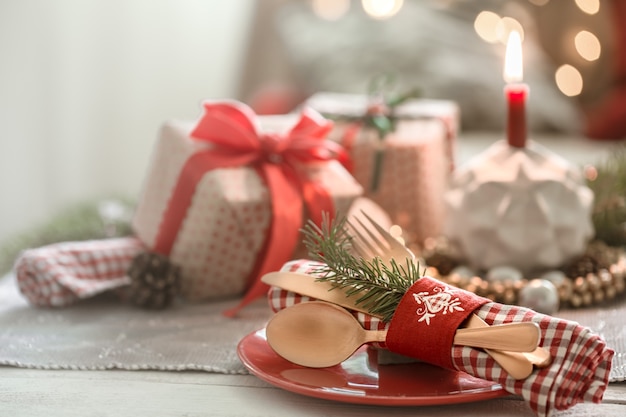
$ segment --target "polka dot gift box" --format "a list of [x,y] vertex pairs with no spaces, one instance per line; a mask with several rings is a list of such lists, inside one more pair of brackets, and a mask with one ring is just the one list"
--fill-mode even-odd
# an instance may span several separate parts
[[[351,172],[359,183],[364,187],[365,195],[381,206],[390,216],[393,222],[401,227],[406,241],[421,244],[426,238],[438,236],[442,232],[444,207],[443,197],[453,163],[453,149],[459,125],[460,111],[454,102],[442,100],[410,99],[391,109],[383,103],[376,105],[374,100],[363,95],[332,93],[320,93],[311,97],[306,103],[336,122],[330,137],[344,146],[351,156]],[[395,121],[393,128],[381,138],[379,132],[367,123],[379,115]]]
[[242,304],[264,293],[267,287],[256,279],[267,271],[276,270],[291,257],[301,241],[300,230],[307,218],[320,223],[322,212],[346,213],[354,200],[362,194],[362,188],[335,158],[341,156],[343,148],[325,138],[333,124],[313,110],[304,109],[300,115],[258,116],[246,105],[233,101],[211,102],[204,102],[204,114],[197,123],[173,121],[165,123],[160,133],[133,221],[134,232],[152,251],[169,257],[170,261],[181,268],[181,294],[188,300],[195,301],[239,295],[248,290]]

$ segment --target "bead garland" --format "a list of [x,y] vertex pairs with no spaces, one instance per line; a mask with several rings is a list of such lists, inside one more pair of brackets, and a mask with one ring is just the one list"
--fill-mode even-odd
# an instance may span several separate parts
[[[455,261],[448,248],[439,238],[438,243],[432,244],[422,253],[427,265],[425,274],[438,279],[450,285],[467,290],[500,303],[518,305],[520,298],[520,292],[532,282],[540,277],[530,279],[524,278],[517,280],[498,280],[492,281],[477,275],[468,276],[455,271],[455,267],[462,266],[462,262]],[[574,277],[566,276],[557,282],[553,282],[557,289],[561,307],[580,308],[611,301],[626,290],[626,252],[618,248],[608,248],[616,253],[615,260],[606,267]]]
[[[618,263],[611,265],[610,270],[604,269],[595,274],[590,273],[583,277],[579,277],[575,279],[567,278],[557,285],[561,306],[569,306],[574,308],[585,307],[614,299],[617,295],[623,293],[625,289],[626,258],[622,258]],[[466,277],[456,273],[441,275],[436,267],[427,267],[426,275],[431,276],[451,285],[470,291],[500,303],[517,305],[519,291],[532,280],[524,279],[517,281],[490,282],[478,276]]]

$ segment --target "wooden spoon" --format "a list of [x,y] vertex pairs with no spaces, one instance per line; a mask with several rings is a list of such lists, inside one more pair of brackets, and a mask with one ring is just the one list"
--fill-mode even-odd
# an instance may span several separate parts
[[[364,330],[355,318],[343,308],[326,302],[315,301],[298,304],[280,311],[274,315],[267,325],[266,332],[268,344],[277,354],[293,363],[304,366],[317,368],[332,366],[340,363],[349,357],[363,344],[373,342],[384,342],[387,334],[387,330]],[[532,371],[532,364],[522,356],[519,358],[511,353],[496,352],[501,353],[502,363],[494,357],[511,376],[517,379],[526,378]],[[458,341],[461,335],[456,334],[454,343],[467,345],[468,340]],[[479,339],[484,339],[483,335],[479,335]],[[507,340],[504,335],[502,339]]]
[[[543,368],[548,366],[552,361],[552,357],[547,349],[538,346],[533,351],[518,351],[518,354],[510,349],[504,349],[509,352],[496,352],[496,356],[499,353],[511,353],[519,359],[521,355],[537,368]],[[475,315],[471,315],[466,324],[467,327],[473,329],[483,329],[492,328],[495,326],[491,326],[482,319]],[[493,357],[494,350],[487,350],[489,354]]]
[[[345,289],[335,288],[329,282],[319,281],[312,275],[281,271],[269,273],[262,277],[262,281],[269,285],[275,286],[283,289],[332,303],[353,310],[371,314],[356,304],[357,296],[349,296]],[[552,359],[547,349],[537,346],[532,352],[525,352],[524,356],[514,355],[507,355],[506,351],[491,350],[488,352],[492,357],[497,356],[496,360],[504,369],[524,369],[517,374],[523,378],[523,373],[533,369],[527,365],[515,367],[501,364],[511,361],[515,362],[526,361],[538,367],[546,367],[551,363]],[[466,324],[466,328],[480,328],[484,331],[490,326],[473,313]],[[520,323],[508,323],[507,326],[512,326]],[[462,331],[467,329],[458,329],[457,333]]]
[[[485,324],[481,325],[479,317],[475,317],[472,321],[468,320],[467,327],[458,329],[456,333],[457,336],[473,334],[473,339],[459,338],[458,344],[463,344],[460,340],[472,340],[467,346],[524,352],[531,352],[536,350],[540,337],[540,330],[537,324],[530,322],[518,322],[492,326]],[[372,315],[369,311],[356,304],[357,295],[348,296],[345,289],[333,287],[329,282],[317,281],[314,276],[289,272],[273,272],[262,276],[262,282],[290,291],[350,309]],[[507,326],[506,330],[502,329]]]

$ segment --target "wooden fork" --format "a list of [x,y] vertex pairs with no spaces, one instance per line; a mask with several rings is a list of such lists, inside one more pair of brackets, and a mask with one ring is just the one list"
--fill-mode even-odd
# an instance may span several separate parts
[[[347,223],[350,229],[348,233],[352,235],[352,248],[357,255],[365,259],[371,259],[378,257],[387,264],[394,258],[398,263],[406,259],[416,260],[416,258],[412,251],[405,246],[363,211],[361,213],[369,225],[358,217],[353,217],[358,225],[349,219]],[[551,357],[548,351],[542,347],[538,347],[532,352],[515,352],[492,350],[485,349],[506,371],[513,370],[516,374],[521,369],[527,368],[528,362],[537,367],[545,367],[551,363]],[[467,325],[472,328],[477,328],[489,326],[484,320],[474,314],[470,318]]]

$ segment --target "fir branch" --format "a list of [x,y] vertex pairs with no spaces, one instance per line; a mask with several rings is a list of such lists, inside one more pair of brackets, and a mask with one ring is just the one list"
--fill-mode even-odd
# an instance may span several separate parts
[[26,249],[39,247],[60,242],[100,239],[133,235],[130,219],[113,219],[114,233],[110,233],[107,229],[105,220],[101,212],[101,205],[107,201],[119,204],[131,214],[135,203],[132,198],[113,196],[103,200],[78,202],[53,215],[43,223],[23,231],[0,242],[0,277],[10,271],[21,252]]
[[380,316],[386,322],[390,321],[402,297],[413,283],[420,278],[419,267],[411,259],[407,259],[405,264],[399,264],[393,259],[388,265],[379,258],[367,259],[353,256],[350,251],[352,244],[352,238],[347,231],[345,217],[335,222],[330,222],[328,216],[324,216],[321,227],[310,221],[305,226],[302,232],[305,236],[304,243],[308,250],[310,258],[325,264],[316,271],[320,276],[319,281],[325,281],[331,283],[333,287],[346,290],[346,294],[358,296],[355,302],[373,315]]
[[626,146],[619,146],[606,161],[597,165],[597,177],[588,181],[588,185],[594,193],[595,198],[592,216],[596,235],[596,239],[600,240],[611,246],[626,246]]

